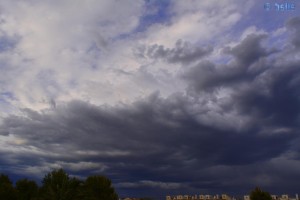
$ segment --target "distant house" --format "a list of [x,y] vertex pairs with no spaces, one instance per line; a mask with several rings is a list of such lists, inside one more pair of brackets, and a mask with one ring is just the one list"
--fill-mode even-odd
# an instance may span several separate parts
[[119,199],[120,200],[140,200],[140,198],[131,198],[128,197]]
[[248,195],[244,195],[244,200],[250,200],[250,196]]
[[232,198],[226,194],[222,194],[222,200],[231,200]]
[[278,200],[280,198],[276,195],[271,195],[272,200]]
[[[203,194],[199,194],[201,195],[186,195],[166,196],[166,200],[234,200],[236,199],[226,194],[222,194],[221,196],[217,194],[215,195]],[[297,193],[295,197],[296,198],[290,198],[289,195],[285,194],[284,194],[280,196],[276,195],[271,195],[272,199],[273,200],[299,200],[298,195]],[[244,196],[243,200],[251,200],[249,195],[244,195]]]
[[166,196],[166,200],[231,200],[231,197],[225,194],[219,195],[218,194],[214,195],[206,194],[204,195],[202,194],[198,195],[182,195],[170,196]]

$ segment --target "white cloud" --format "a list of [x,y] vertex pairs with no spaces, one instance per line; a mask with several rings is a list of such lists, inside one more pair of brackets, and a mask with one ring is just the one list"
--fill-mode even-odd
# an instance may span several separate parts
[[220,1],[191,1],[184,4],[180,1],[174,1],[167,12],[171,12],[171,24],[153,24],[142,33],[135,33],[135,28],[139,26],[139,21],[145,8],[143,1],[114,1],[102,0],[74,1],[66,0],[58,2],[48,1],[31,1],[1,2],[0,29],[1,34],[16,42],[9,51],[0,52],[0,62],[4,64],[0,74],[3,85],[0,91],[9,91],[13,93],[14,99],[8,99],[7,103],[13,106],[10,110],[15,112],[19,108],[30,108],[36,110],[40,110],[51,107],[51,102],[61,103],[77,99],[88,101],[95,104],[115,104],[119,102],[132,102],[155,91],[160,91],[161,95],[165,97],[175,92],[182,92],[187,85],[176,77],[181,65],[173,65],[151,59],[138,59],[133,50],[142,45],[161,44],[167,47],[173,46],[178,39],[190,41],[194,44],[212,41],[236,24],[247,9],[232,0]]
[[[101,68],[106,66],[110,62],[104,61],[105,56],[105,48],[113,42],[113,39],[121,34],[129,33],[138,25],[143,5],[143,1],[81,1],[66,1],[55,2],[47,1],[40,2],[28,1],[26,2],[20,1],[12,3],[1,3],[2,12],[1,19],[1,31],[2,35],[7,35],[11,38],[17,37],[18,41],[15,47],[8,52],[2,52],[0,58],[2,62],[6,62],[4,75],[2,80],[7,86],[7,90],[12,91],[16,98],[12,103],[17,107],[27,107],[39,110],[48,106],[49,99],[67,100],[75,98],[82,99],[82,94],[78,91],[90,78],[99,80],[106,76],[104,71],[97,71],[93,68]],[[108,55],[114,52],[107,52]]]
[[206,42],[215,42],[222,39],[221,34],[224,38],[224,33],[227,31],[241,19],[242,15],[246,13],[248,7],[251,7],[253,1],[249,1],[246,5],[242,6],[241,2],[232,0],[218,1],[194,1],[175,1],[170,12],[172,13],[171,23],[166,25],[164,24],[159,24],[149,28],[147,37],[145,39],[147,43],[162,44],[169,47],[176,41],[179,39],[184,39],[193,42],[199,42],[200,44]]

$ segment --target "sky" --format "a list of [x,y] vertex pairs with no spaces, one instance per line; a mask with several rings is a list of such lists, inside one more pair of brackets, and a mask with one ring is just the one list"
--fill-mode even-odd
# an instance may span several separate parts
[[[256,185],[274,194],[288,193],[292,195],[299,192],[300,162],[300,4],[298,0],[104,0],[0,0],[0,172],[8,174],[14,179],[26,177],[41,181],[44,175],[54,169],[63,168],[71,175],[84,179],[90,175],[101,174],[110,178],[120,197],[139,197],[146,196],[164,199],[165,195],[188,194],[248,194]],[[282,4],[295,5],[294,9],[277,10],[277,5]],[[265,9],[267,2],[270,9]]]

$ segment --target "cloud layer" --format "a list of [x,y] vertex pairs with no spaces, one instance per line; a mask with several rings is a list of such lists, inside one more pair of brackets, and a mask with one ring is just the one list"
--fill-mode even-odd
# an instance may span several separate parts
[[[230,0],[218,1],[192,1],[188,4],[183,4],[179,1],[167,1],[163,4],[152,1],[82,1],[54,3],[50,1],[18,1],[14,4],[1,1],[0,30],[0,82],[0,106],[1,114],[0,137],[0,170],[20,176],[31,176],[39,178],[51,169],[63,167],[73,175],[80,177],[98,173],[111,177],[121,196],[161,196],[178,193],[225,192],[246,193],[257,184],[273,192],[297,192],[300,173],[299,101],[300,70],[299,43],[300,17],[289,18],[276,29],[259,29],[253,24],[243,24],[240,19],[247,18],[256,6],[251,0],[241,8],[241,2]],[[283,186],[282,180],[288,180]]]

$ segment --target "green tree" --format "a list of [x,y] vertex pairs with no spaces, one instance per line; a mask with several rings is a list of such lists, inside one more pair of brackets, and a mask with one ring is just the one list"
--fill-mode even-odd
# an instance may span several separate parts
[[58,169],[60,170],[54,170],[46,175],[45,176],[42,182],[42,187],[40,193],[41,193],[40,197],[45,200],[75,200],[78,194],[78,190],[81,183],[78,179],[74,178],[70,178],[68,174],[62,169]]
[[26,179],[21,179],[16,182],[16,188],[17,192],[18,200],[33,200],[37,198],[38,194],[38,187],[35,181],[33,181]]
[[250,194],[250,199],[253,200],[272,200],[271,195],[269,193],[262,190],[258,187],[256,187]]
[[10,200],[17,200],[16,191],[13,186],[11,181],[10,181],[9,177],[3,174],[0,174],[0,199]]
[[86,180],[83,187],[83,194],[81,194],[84,200],[118,200],[118,196],[112,186],[111,181],[107,178],[103,176],[89,176]]

